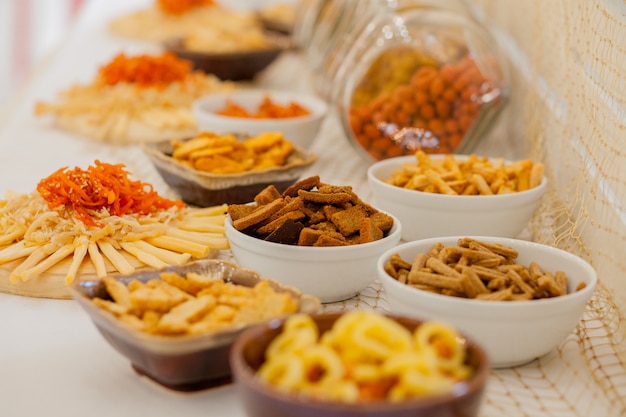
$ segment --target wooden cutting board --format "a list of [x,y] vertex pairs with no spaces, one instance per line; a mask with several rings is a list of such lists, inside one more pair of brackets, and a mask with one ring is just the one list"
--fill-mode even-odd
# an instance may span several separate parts
[[[61,261],[45,272],[27,281],[12,282],[9,278],[11,273],[25,258],[13,261],[0,266],[0,292],[31,297],[58,299],[72,299],[68,284],[64,281],[72,259],[73,258],[69,257]],[[93,280],[98,278],[94,266],[87,255],[81,265],[77,274],[76,279],[81,280]],[[133,257],[124,252],[119,252],[138,270],[149,268]],[[105,258],[108,273],[113,274],[118,273],[111,263]]]

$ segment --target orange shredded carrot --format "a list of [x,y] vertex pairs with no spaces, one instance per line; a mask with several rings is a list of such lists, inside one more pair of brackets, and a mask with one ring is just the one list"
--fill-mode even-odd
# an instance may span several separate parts
[[227,100],[225,107],[219,110],[217,114],[233,117],[273,119],[278,118],[286,118],[304,116],[311,114],[309,110],[300,104],[293,101],[286,105],[281,105],[273,101],[269,95],[265,95],[262,101],[255,112],[250,112],[238,104],[231,100]]
[[156,0],[156,4],[159,9],[163,12],[167,14],[176,15],[180,15],[185,13],[192,9],[197,7],[214,5],[216,3],[212,0]]
[[74,210],[76,218],[80,220],[88,226],[103,227],[100,223],[96,222],[89,211],[100,211],[104,209],[112,216],[121,216],[127,214],[140,214],[145,215],[175,207],[181,208],[185,206],[182,201],[163,198],[153,189],[152,185],[139,181],[130,180],[123,164],[112,165],[95,160],[95,165],[83,170],[77,167],[71,170],[63,167],[37,184],[37,191],[46,200],[51,211],[62,206]]
[[113,58],[106,66],[101,67],[97,78],[98,82],[104,85],[113,85],[124,82],[136,84],[139,87],[161,87],[173,82],[184,80],[190,73],[192,69],[192,62],[180,58],[170,52],[166,52],[160,55],[147,55],[147,54],[129,57],[122,53]]

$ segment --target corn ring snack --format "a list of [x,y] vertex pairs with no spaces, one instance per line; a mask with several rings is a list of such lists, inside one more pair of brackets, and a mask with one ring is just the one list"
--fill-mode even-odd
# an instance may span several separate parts
[[308,333],[310,323],[315,324],[311,317],[300,315],[293,315],[287,318],[281,332],[270,344],[267,349],[266,360],[259,369],[257,374],[261,380],[280,389],[319,400],[354,403],[376,401],[398,401],[451,390],[456,383],[471,377],[472,369],[465,364],[467,352],[463,340],[453,327],[441,322],[425,322],[412,331],[390,318],[371,311],[351,311],[341,315],[329,330],[320,335],[312,344],[306,344],[303,348],[294,350],[280,338],[284,336],[290,341],[305,329]]

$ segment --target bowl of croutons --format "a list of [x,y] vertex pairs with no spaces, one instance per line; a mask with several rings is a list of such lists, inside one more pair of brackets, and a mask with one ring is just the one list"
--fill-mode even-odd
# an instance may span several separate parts
[[352,417],[367,416],[388,417],[461,415],[471,417],[479,415],[489,373],[489,359],[484,350],[453,327],[440,321],[426,321],[363,310],[341,313],[329,313],[306,316],[296,315],[246,330],[233,345],[230,355],[231,365],[243,406],[250,417],[283,416],[301,416]]
[[238,132],[242,134],[255,135],[265,132],[280,132],[288,140],[298,147],[309,149],[317,137],[323,122],[328,112],[328,104],[322,99],[313,94],[304,92],[266,89],[240,89],[224,94],[215,93],[201,98],[194,102],[192,109],[199,129],[213,131],[219,133]]
[[376,261],[379,255],[399,242],[401,234],[401,224],[396,218],[362,201],[349,186],[340,186],[323,183],[318,176],[312,176],[300,180],[281,193],[271,186],[267,187],[248,204],[232,204],[228,206],[228,215],[224,223],[225,231],[235,261],[243,267],[253,269],[261,274],[298,289],[304,293],[313,295],[325,303],[348,299],[358,294],[376,279]]
[[543,164],[528,159],[509,161],[502,158],[490,158],[476,155],[440,154],[428,154],[420,150],[411,156],[394,157],[374,163],[368,169],[368,181],[378,207],[398,217],[403,225],[403,240],[408,241],[433,237],[461,235],[480,235],[515,238],[523,232],[539,206],[547,185]]
[[225,204],[249,202],[255,195],[271,183],[282,191],[299,179],[303,172],[317,160],[317,154],[296,146],[279,132],[263,132],[253,136],[229,133],[220,134],[203,130],[193,137],[185,140],[171,140],[141,145],[144,151],[166,183],[188,204],[201,207]]
[[70,288],[73,297],[88,315],[101,334],[119,353],[128,358],[133,368],[139,375],[147,377],[166,387],[181,391],[194,391],[230,382],[231,372],[228,362],[228,351],[236,338],[247,326],[297,313],[315,313],[319,306],[319,300],[275,281],[261,278],[256,272],[243,269],[231,262],[211,259],[155,270],[148,270],[125,276],[108,276],[101,279],[77,281]]
[[402,244],[384,253],[378,260],[378,277],[382,284],[392,313],[425,319],[439,319],[451,323],[483,346],[490,357],[493,367],[500,368],[521,365],[553,352],[576,327],[597,284],[597,275],[593,267],[577,255],[552,246],[519,239],[477,236],[451,236],[419,240]]

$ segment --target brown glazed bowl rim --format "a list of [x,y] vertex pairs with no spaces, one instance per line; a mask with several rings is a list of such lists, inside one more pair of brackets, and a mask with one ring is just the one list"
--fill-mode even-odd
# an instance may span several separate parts
[[[260,381],[256,376],[255,371],[245,360],[243,356],[243,347],[256,340],[266,332],[281,328],[284,324],[287,317],[276,319],[250,327],[240,334],[231,347],[229,358],[235,383],[244,385],[258,395],[267,397],[273,401],[279,402],[296,411],[303,407],[310,411],[314,411],[318,413],[329,413],[334,416],[344,411],[348,415],[356,415],[360,412],[364,415],[376,415],[386,413],[401,413],[427,411],[432,407],[440,406],[475,395],[483,396],[481,392],[485,389],[490,370],[490,361],[484,348],[469,338],[462,331],[460,333],[466,344],[479,358],[479,364],[474,373],[469,379],[456,384],[453,390],[444,393],[416,398],[394,403],[383,401],[360,403],[355,404],[326,401],[313,401],[303,396],[282,392]],[[391,314],[383,314],[387,317],[408,325],[418,325],[427,321]],[[344,313],[336,312],[332,313],[315,313],[310,315],[315,321],[322,320],[329,320],[333,322]]]

